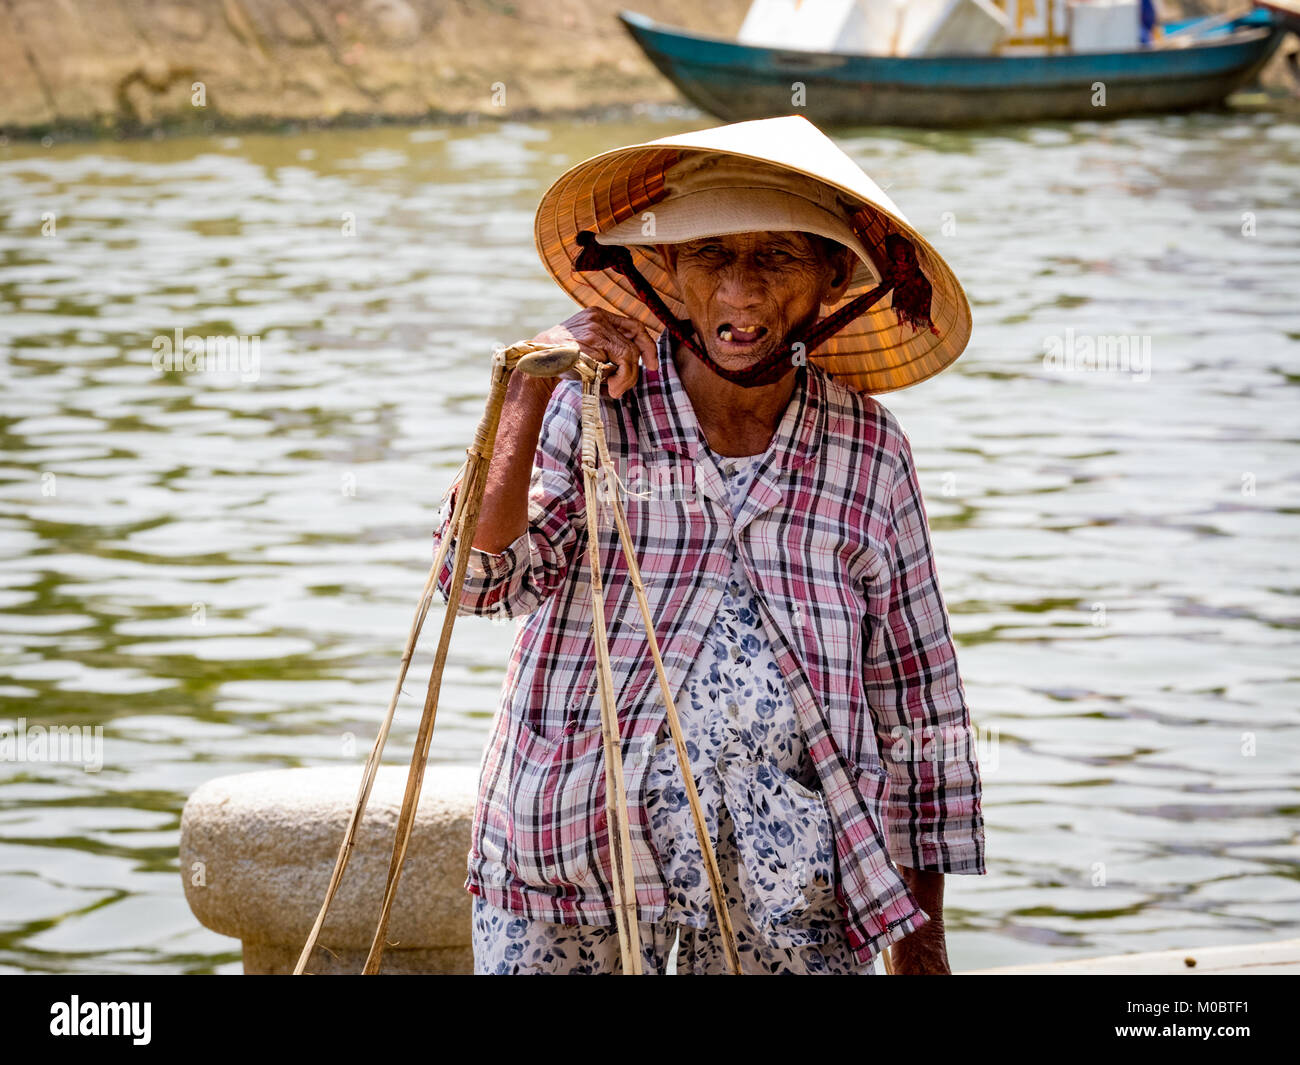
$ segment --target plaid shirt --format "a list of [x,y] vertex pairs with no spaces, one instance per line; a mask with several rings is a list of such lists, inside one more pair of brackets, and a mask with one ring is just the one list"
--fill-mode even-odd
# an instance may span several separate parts
[[[659,371],[642,370],[636,387],[617,400],[602,398],[605,428],[671,690],[679,694],[714,617],[730,572],[729,540],[735,537],[822,786],[836,840],[839,891],[852,948],[863,961],[928,921],[896,866],[950,873],[985,872],[980,780],[952,637],[934,567],[926,517],[908,440],[893,415],[875,400],[841,386],[814,365],[798,370],[797,386],[737,519],[732,518],[719,471],[701,447],[699,426],[663,335],[659,338]],[[581,476],[580,384],[559,382],[545,414],[531,480],[528,530],[497,555],[472,549],[459,612],[520,619],[492,735],[483,757],[466,887],[493,904],[535,919],[572,924],[613,924],[600,723],[587,563],[588,525]],[[608,502],[599,504],[597,518],[609,640],[622,737],[639,917],[652,922],[665,912],[666,890],[651,843],[644,803],[645,772],[666,714]],[[457,482],[445,496],[434,543],[447,533]],[[454,542],[439,584],[448,594]]]

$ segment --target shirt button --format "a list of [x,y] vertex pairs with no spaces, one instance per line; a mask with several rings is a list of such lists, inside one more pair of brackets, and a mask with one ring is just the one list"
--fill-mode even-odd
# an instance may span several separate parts
[[732,645],[730,653],[732,660],[740,660],[742,653],[739,647],[735,645]]
[[738,718],[740,711],[738,704],[734,701],[728,702],[727,711],[733,718]]

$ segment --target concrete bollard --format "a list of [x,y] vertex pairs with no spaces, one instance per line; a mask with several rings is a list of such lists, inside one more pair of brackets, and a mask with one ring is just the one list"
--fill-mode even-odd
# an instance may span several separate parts
[[[361,767],[328,767],[264,771],[216,778],[200,786],[185,804],[181,828],[180,863],[187,901],[202,925],[242,940],[245,974],[289,974],[319,911],[360,785]],[[430,766],[427,772],[388,932],[383,973],[471,973],[470,897],[464,886],[478,771],[471,766]],[[348,867],[306,971],[317,974],[360,973],[378,920],[407,773],[405,766],[380,767]]]

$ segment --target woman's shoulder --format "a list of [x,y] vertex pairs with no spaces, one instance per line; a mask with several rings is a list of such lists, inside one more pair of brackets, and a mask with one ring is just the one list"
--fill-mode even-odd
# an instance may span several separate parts
[[829,438],[849,446],[860,447],[865,442],[884,455],[896,458],[902,454],[908,446],[906,434],[894,413],[874,396],[849,388],[818,367],[813,367],[819,376],[826,413],[825,430]]

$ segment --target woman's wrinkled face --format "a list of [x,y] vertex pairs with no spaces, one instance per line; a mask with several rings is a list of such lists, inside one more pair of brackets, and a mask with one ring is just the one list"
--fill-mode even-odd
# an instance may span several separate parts
[[788,349],[798,335],[815,321],[823,303],[832,304],[841,300],[852,273],[852,253],[836,244],[834,253],[818,238],[802,232],[763,231],[698,239],[659,247],[674,274],[689,317],[703,341],[710,357],[727,370],[741,370],[766,357],[778,348]]

